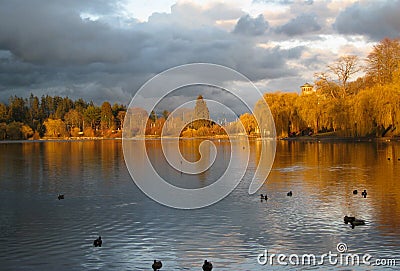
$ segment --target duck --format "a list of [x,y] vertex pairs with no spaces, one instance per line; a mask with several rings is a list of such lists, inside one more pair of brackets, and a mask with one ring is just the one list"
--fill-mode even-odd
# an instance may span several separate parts
[[64,199],[64,195],[63,194],[59,194],[58,196],[58,200]]
[[206,260],[205,260],[203,265],[202,267],[203,271],[211,271],[213,267],[212,263]]
[[152,269],[155,271],[156,271],[162,268],[162,262],[160,261],[154,260],[154,263],[152,265]]
[[355,195],[358,194],[358,190],[353,190],[353,194]]
[[292,195],[292,191],[290,191],[287,193],[288,194],[286,195],[291,197]]
[[265,197],[262,193],[260,196],[261,200],[266,199],[264,200],[268,200],[268,198],[266,194]]
[[356,218],[354,217],[348,217],[347,214],[344,218],[344,223],[347,224],[352,222],[356,220]]
[[365,190],[361,193],[364,198],[368,197],[367,196],[367,191]]
[[353,228],[354,230],[355,226],[365,225],[365,221],[361,219],[355,219],[355,220],[350,222],[352,230]]
[[101,247],[102,245],[102,240],[100,235],[98,238],[94,240],[93,245],[96,247]]

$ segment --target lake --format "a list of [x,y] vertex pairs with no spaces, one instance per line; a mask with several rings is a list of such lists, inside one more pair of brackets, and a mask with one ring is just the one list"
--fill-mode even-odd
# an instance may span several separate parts
[[[242,181],[228,197],[208,207],[192,210],[180,210],[164,206],[148,198],[133,182],[125,164],[121,140],[95,140],[83,141],[17,142],[0,144],[0,270],[150,270],[154,259],[163,260],[163,270],[200,270],[204,259],[211,261],[215,270],[321,270],[371,270],[369,266],[343,266],[326,263],[322,266],[283,266],[275,262],[273,266],[258,264],[258,255],[266,250],[271,254],[312,254],[337,253],[337,244],[346,243],[347,253],[372,255],[371,261],[395,259],[400,266],[400,187],[398,183],[400,175],[400,142],[296,142],[278,141],[275,162],[267,181],[255,195],[248,195],[248,187],[259,161],[260,141],[250,141],[250,162]],[[189,188],[197,188],[209,185],[224,172],[230,153],[230,144],[227,140],[214,140],[218,153],[214,166],[200,175],[187,175],[170,168],[163,158],[159,140],[146,140],[146,148],[153,166],[174,185]],[[183,156],[192,161],[199,159],[198,140],[185,140],[180,146]],[[366,220],[366,224],[353,229],[342,221],[345,214]],[[93,240],[101,235],[104,242],[101,248],[93,248]],[[395,270],[396,266],[374,267],[374,270]],[[268,194],[268,201],[260,201],[259,193]],[[66,195],[64,200],[57,200],[58,193]],[[360,194],[366,188],[368,195],[365,199]],[[289,190],[293,191],[293,197],[286,196]],[[353,189],[358,189],[359,193],[353,196]]]

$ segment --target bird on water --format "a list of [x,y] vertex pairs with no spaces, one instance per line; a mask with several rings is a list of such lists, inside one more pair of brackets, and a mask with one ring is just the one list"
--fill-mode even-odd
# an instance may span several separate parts
[[268,196],[266,195],[261,194],[260,196],[261,200],[267,200],[268,198]]
[[96,247],[101,247],[102,245],[102,240],[100,235],[98,238],[94,240],[93,245]]
[[154,260],[154,263],[152,265],[153,270],[156,271],[162,268],[162,262],[160,261]]
[[365,190],[361,193],[364,198],[368,197],[367,196],[367,191]]
[[213,267],[212,263],[206,260],[205,260],[203,265],[202,267],[203,271],[211,271]]

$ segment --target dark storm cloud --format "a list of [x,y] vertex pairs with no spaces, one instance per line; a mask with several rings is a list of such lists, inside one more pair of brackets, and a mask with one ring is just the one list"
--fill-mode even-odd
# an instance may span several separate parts
[[236,24],[233,32],[237,34],[241,34],[253,36],[256,36],[264,34],[269,25],[267,21],[265,21],[264,16],[261,14],[255,18],[253,18],[249,15],[248,14],[241,17]]
[[[127,53],[134,56],[135,47],[140,46],[140,39],[132,40],[132,34],[128,33],[123,34],[103,23],[84,20],[80,17],[79,10],[71,8],[76,1],[72,1],[65,9],[60,1],[49,2],[43,1],[12,1],[1,6],[0,13],[0,49],[9,51],[17,58],[27,62],[38,64],[59,64],[63,65],[74,64],[86,64],[94,62],[118,62],[125,59]],[[96,5],[101,6],[104,1],[94,1],[91,8],[83,6],[76,7],[83,11],[99,12],[104,10]]]
[[366,35],[375,40],[379,40],[385,37],[397,38],[400,34],[400,15],[399,17],[400,4],[399,0],[390,0],[386,1],[369,1],[357,2],[348,7],[338,15],[333,26],[340,34],[357,34]]
[[[254,81],[292,75],[298,72],[288,66],[287,61],[300,57],[303,48],[299,47],[288,50],[279,47],[267,48],[258,48],[252,36],[234,34],[215,26],[215,20],[230,20],[239,18],[244,13],[237,9],[219,4],[214,8],[227,11],[220,15],[213,9],[203,9],[190,4],[174,5],[170,13],[157,13],[150,17],[148,22],[139,23],[133,19],[127,24],[122,26],[111,24],[110,20],[118,14],[117,5],[112,5],[110,1],[67,1],[41,1],[37,0],[27,1],[0,1],[0,101],[6,101],[10,95],[28,96],[31,92],[39,96],[43,94],[68,96],[75,99],[80,97],[100,103],[105,100],[128,103],[136,90],[155,74],[177,65],[196,62],[209,62],[224,65],[239,71]],[[263,33],[268,25],[263,16],[246,20],[239,30],[253,35]],[[94,22],[81,14],[90,14],[99,17]]]
[[276,28],[275,31],[278,33],[283,33],[289,36],[303,35],[308,33],[317,31],[321,30],[321,27],[317,21],[317,17],[315,15],[309,14],[301,14],[288,22],[285,24]]

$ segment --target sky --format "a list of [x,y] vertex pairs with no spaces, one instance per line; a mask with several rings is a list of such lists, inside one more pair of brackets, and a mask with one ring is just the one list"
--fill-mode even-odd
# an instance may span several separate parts
[[68,96],[73,99],[80,98],[100,104],[104,101],[128,104],[136,91],[148,80],[158,73],[178,65],[200,62],[220,64],[238,71],[254,82],[261,92],[284,91],[299,92],[301,84],[315,81],[314,73],[327,70],[327,65],[342,55],[354,54],[364,60],[374,45],[385,37],[396,38],[400,36],[400,0],[339,0],[335,1],[301,0],[245,0],[217,1],[161,0],[149,1],[127,0],[93,0],[89,1],[75,0],[0,0],[0,101],[7,101],[11,95],[27,97],[32,93],[37,96],[48,95]]

